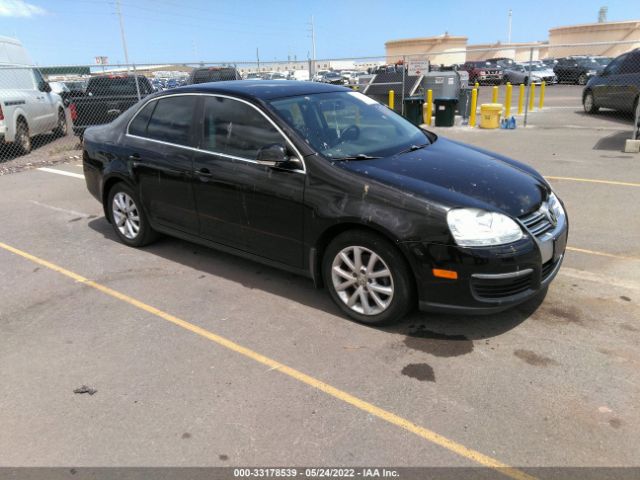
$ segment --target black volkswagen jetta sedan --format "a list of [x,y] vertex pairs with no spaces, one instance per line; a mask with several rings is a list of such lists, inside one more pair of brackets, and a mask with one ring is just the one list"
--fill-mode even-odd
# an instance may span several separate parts
[[324,285],[339,308],[355,320],[371,325],[400,320],[411,308],[462,313],[492,313],[519,304],[547,288],[561,266],[567,238],[568,220],[561,202],[541,175],[528,166],[503,156],[436,136],[419,128],[372,99],[343,87],[311,82],[245,81],[192,85],[150,96],[109,124],[88,129],[84,138],[83,164],[88,190],[99,200],[120,241],[137,248],[152,242],[159,232],[206,245],[310,277],[319,286]]

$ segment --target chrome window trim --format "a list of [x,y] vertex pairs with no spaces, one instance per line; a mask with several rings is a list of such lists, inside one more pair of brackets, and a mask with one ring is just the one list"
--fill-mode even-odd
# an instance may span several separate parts
[[144,140],[166,145],[182,148],[201,153],[203,153],[255,164],[259,164],[257,160],[250,159],[227,154],[219,152],[215,152],[194,147],[187,146],[140,136],[129,133],[130,124],[134,121],[137,116],[149,103],[163,99],[180,96],[207,96],[225,98],[243,103],[250,106],[266,119],[276,130],[283,138],[287,144],[291,147],[303,168],[287,170],[288,171],[306,174],[306,166],[302,155],[282,129],[260,109],[251,103],[243,99],[228,95],[213,93],[206,93],[196,92],[194,93],[179,93],[164,95],[147,100],[137,111],[128,122],[125,132],[125,136]]

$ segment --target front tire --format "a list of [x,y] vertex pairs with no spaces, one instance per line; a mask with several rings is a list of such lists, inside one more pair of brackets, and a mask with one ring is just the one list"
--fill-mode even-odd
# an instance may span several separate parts
[[592,92],[587,92],[584,96],[583,101],[583,105],[584,111],[588,114],[594,114],[598,112],[599,108],[600,107],[596,106]]
[[350,230],[339,235],[328,245],[323,258],[322,271],[324,282],[332,299],[345,314],[358,322],[371,325],[380,325],[394,323],[402,319],[414,306],[414,286],[409,268],[399,250],[384,238],[378,235],[360,230]]
[[587,81],[587,76],[583,73],[584,74],[580,74],[577,80],[578,85],[586,85]]
[[107,202],[107,209],[113,227],[116,234],[121,241],[127,245],[134,247],[141,247],[152,243],[157,237],[156,232],[152,230],[137,194],[127,185],[121,182],[113,186],[109,193]]

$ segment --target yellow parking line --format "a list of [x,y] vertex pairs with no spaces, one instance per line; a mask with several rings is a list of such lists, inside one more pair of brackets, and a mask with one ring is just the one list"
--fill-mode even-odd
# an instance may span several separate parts
[[581,182],[594,183],[614,185],[623,186],[640,187],[640,183],[620,182],[621,181],[603,180],[583,178],[567,177],[549,176],[545,176],[546,179],[553,180],[561,180]]
[[566,250],[572,251],[599,256],[621,259],[626,260],[633,260],[640,261],[640,257],[633,257],[614,254],[608,253],[579,248],[567,246]]
[[142,302],[134,298],[88,279],[78,274],[40,258],[6,244],[0,242],[0,248],[22,257],[83,284],[149,313],[218,344],[224,347],[280,372],[288,376],[389,423],[397,426],[447,450],[516,480],[536,480],[533,476],[465,446],[424,427],[417,425],[409,420],[374,405],[335,387],[223,337]]

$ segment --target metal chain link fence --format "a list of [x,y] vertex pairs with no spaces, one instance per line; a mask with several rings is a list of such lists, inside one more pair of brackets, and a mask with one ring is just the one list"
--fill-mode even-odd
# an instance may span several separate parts
[[501,103],[503,116],[522,115],[522,124],[526,125],[529,112],[544,108],[545,89],[577,84],[580,88],[575,108],[590,114],[612,109],[629,118],[630,138],[639,138],[640,49],[631,41],[593,44],[502,46],[491,48],[396,53],[390,48],[384,56],[298,61],[266,62],[215,62],[115,65],[32,66],[0,65],[0,162],[41,149],[52,155],[79,149],[84,130],[91,126],[108,123],[148,95],[193,83],[248,80],[315,81],[347,86],[385,104],[416,123],[432,124],[438,117],[438,102],[455,99],[455,111],[462,124],[473,126],[481,102]]

